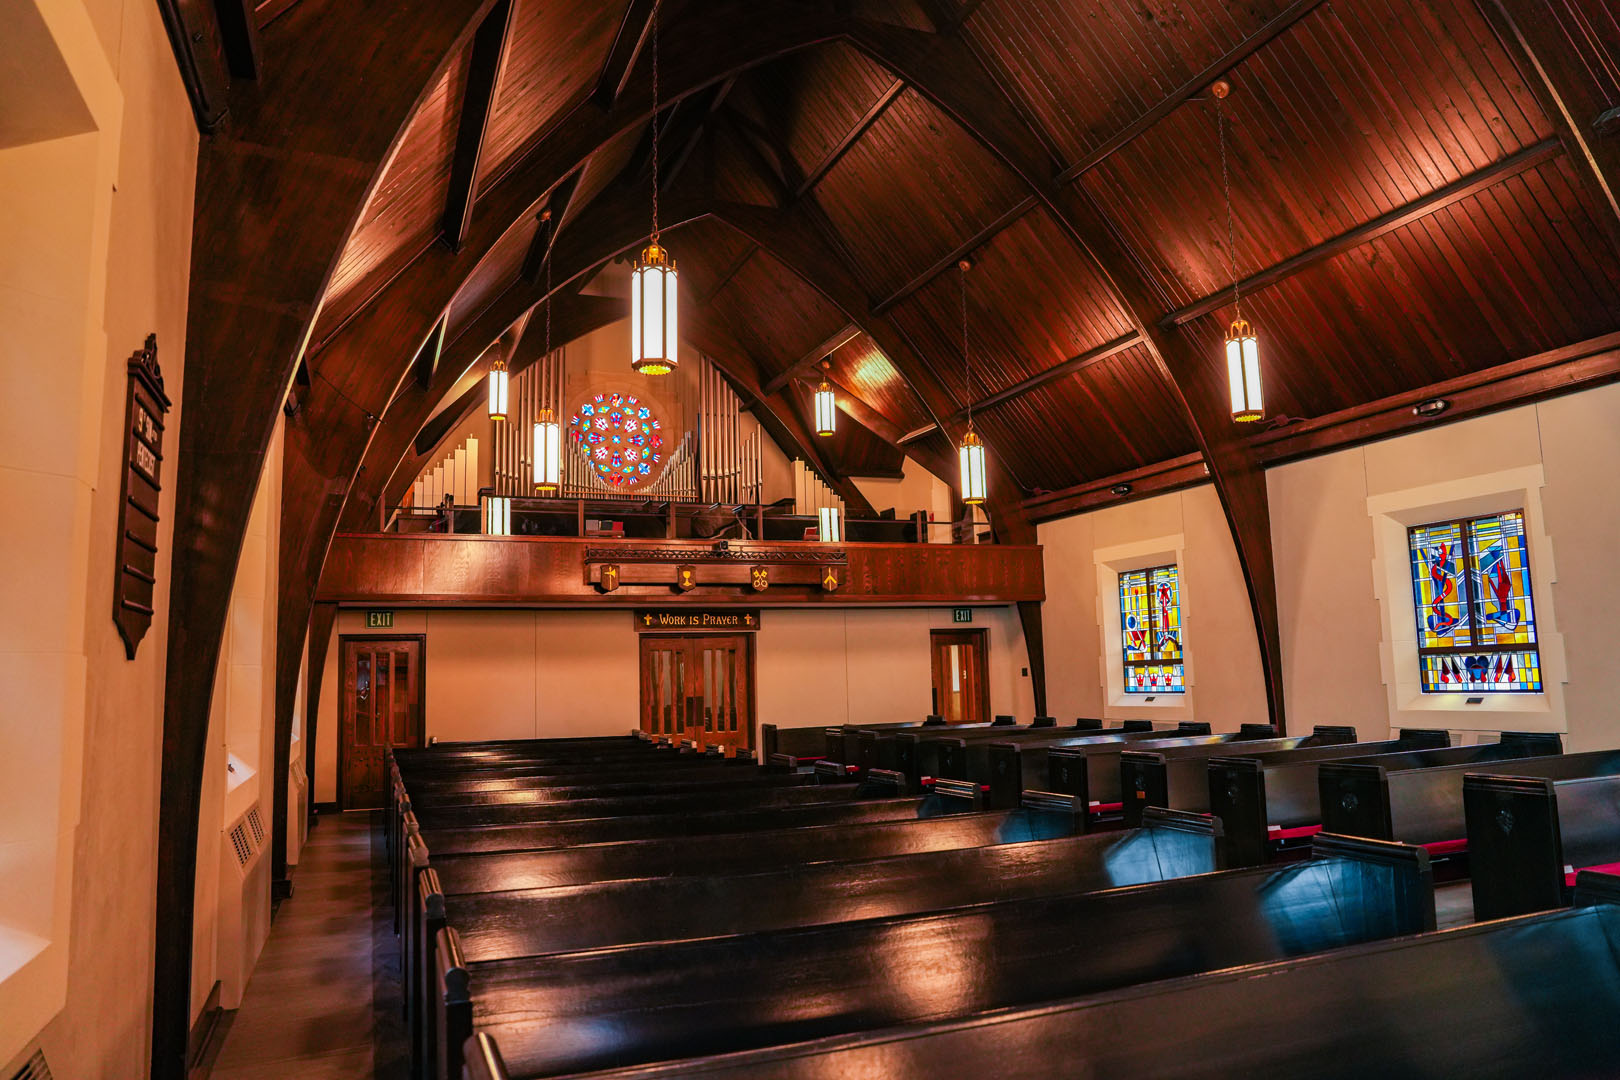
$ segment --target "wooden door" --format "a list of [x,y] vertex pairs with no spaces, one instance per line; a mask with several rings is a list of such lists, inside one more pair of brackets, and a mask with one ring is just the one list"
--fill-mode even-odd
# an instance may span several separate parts
[[643,635],[641,641],[641,729],[651,734],[691,740],[703,744],[745,748],[752,745],[753,718],[752,641],[750,635],[697,635],[687,636]]
[[423,694],[424,677],[423,666],[424,638],[344,636],[340,638],[343,673],[339,745],[339,806],[345,810],[386,806],[388,792],[386,758],[389,749],[420,747],[424,743]]
[[987,644],[986,632],[982,630],[931,630],[931,662],[934,712],[950,723],[980,723],[989,721]]

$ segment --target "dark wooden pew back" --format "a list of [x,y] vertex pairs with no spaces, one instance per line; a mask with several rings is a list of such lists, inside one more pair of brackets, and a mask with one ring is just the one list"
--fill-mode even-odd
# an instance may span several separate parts
[[1620,751],[1599,751],[1586,753],[1525,758],[1392,771],[1379,764],[1327,763],[1318,768],[1324,831],[1430,845],[1460,845],[1467,835],[1462,796],[1463,778],[1466,773],[1530,776],[1560,779],[1609,773],[1620,769]]
[[[1423,849],[1324,836],[1313,860],[1287,867],[1212,873],[1099,892],[1062,894],[795,929],[469,964],[474,1026],[495,1035],[515,1076],[548,1076],[762,1047],[894,1025],[939,1020],[1266,961],[1434,929],[1432,881]],[[916,977],[896,976],[908,956],[923,962]]]
[[1620,775],[1609,774],[1562,781],[1544,777],[1469,774],[1463,780],[1463,794],[1470,859],[1470,875],[1476,919],[1493,919],[1559,907],[1569,903],[1577,871],[1620,862]]
[[[676,1076],[709,1080],[804,1080],[837,1076],[916,1080],[948,1076],[1041,1080],[1056,1076],[1105,1076],[1113,1080],[1217,1080],[1236,1076],[1333,1080],[1378,1076],[1410,1078],[1571,1076],[1611,1076],[1620,1071],[1620,969],[1614,944],[1620,937],[1620,912],[1606,904],[1357,946],[1305,958],[1156,983],[1126,991],[953,1021],[908,1026],[787,1046],[596,1074],[592,1080],[653,1080]],[[469,1077],[473,1080],[511,1080],[493,1038],[468,1046]]]

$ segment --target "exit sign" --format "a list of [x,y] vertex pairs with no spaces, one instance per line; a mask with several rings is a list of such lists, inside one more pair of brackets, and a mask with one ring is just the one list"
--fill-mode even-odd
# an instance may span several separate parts
[[394,615],[393,611],[368,611],[366,625],[368,629],[392,628]]
[[953,623],[969,623],[973,621],[973,609],[968,607],[959,607],[953,609],[952,615]]

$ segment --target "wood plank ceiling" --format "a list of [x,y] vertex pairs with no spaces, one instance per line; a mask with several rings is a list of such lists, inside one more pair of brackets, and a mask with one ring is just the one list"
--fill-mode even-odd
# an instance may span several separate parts
[[[1229,259],[1246,280],[1244,313],[1261,329],[1272,423],[1322,417],[1620,329],[1620,269],[1613,222],[1480,7],[1495,0],[1276,0],[1124,5],[1105,0],[925,0],[855,4],[855,17],[961,37],[1051,155],[1055,172],[1098,208],[1160,300],[1165,323],[1217,364],[1222,331],[1233,315]],[[980,140],[855,45],[835,40],[733,74],[665,111],[665,197],[698,206],[740,203],[800,212],[852,269],[871,304],[940,383],[958,417],[973,403],[977,427],[1026,496],[1036,497],[1175,462],[1198,449],[1173,387],[1100,268],[1082,256],[1060,223]],[[834,343],[825,372],[891,444],[910,433],[914,449],[936,420],[894,362],[818,288],[716,218],[672,231],[687,300],[771,388],[796,386],[819,377],[817,349]],[[636,48],[649,4],[517,1],[479,168],[480,193],[538,147],[563,116],[593,105],[607,70]],[[463,55],[426,95],[337,263],[312,340],[315,351],[437,237],[468,71]],[[448,311],[447,340],[492,329],[474,320],[513,286],[542,231],[530,217],[514,224],[465,277]],[[600,201],[633,200],[649,181],[647,135],[631,131],[602,146],[582,170],[562,228]],[[1620,97],[1616,17],[1600,0],[1546,0],[1587,67],[1595,101]],[[1226,108],[1236,243],[1228,252],[1214,109],[1206,84],[1219,74],[1235,86]],[[973,380],[964,378],[957,258],[973,258],[967,281]],[[863,441],[830,460],[849,468],[892,468],[894,459]],[[665,0],[665,19],[691,18],[702,6]],[[376,378],[392,379],[404,360],[378,356]]]

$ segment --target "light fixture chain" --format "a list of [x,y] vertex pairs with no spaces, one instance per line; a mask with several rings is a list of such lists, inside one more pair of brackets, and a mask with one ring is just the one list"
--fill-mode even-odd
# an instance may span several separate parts
[[1224,115],[1222,97],[1217,95],[1215,99],[1220,154],[1221,170],[1227,229],[1227,250],[1234,300],[1234,321],[1241,320],[1241,299],[1235,251],[1235,231],[1230,186]]
[[968,430],[972,430],[972,415],[973,397],[971,360],[968,341],[967,268],[965,260],[961,268],[961,306],[964,370],[964,388],[967,399],[966,414]]
[[[551,317],[552,301],[552,272],[551,251],[549,249],[545,261],[546,270],[545,309],[545,348],[544,355],[549,357],[551,353],[552,329]],[[557,224],[554,218],[551,224],[553,234],[549,239],[549,245],[554,248],[554,236]]]
[[652,135],[651,161],[652,181],[652,242],[657,245],[659,237],[658,202],[659,186],[659,11],[661,3],[655,0],[652,15],[651,37],[652,51]]

